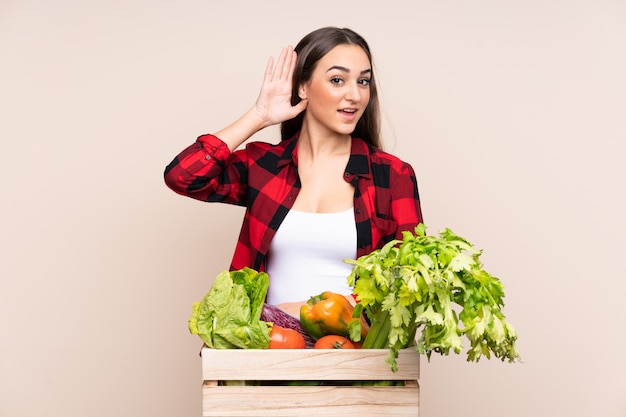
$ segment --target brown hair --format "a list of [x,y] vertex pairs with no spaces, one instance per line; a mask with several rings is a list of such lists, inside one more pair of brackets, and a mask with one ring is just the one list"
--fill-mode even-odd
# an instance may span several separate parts
[[[370,49],[365,39],[355,32],[347,28],[324,27],[307,34],[294,48],[297,54],[297,62],[293,77],[293,85],[291,101],[292,105],[296,105],[301,100],[298,94],[298,87],[303,83],[310,81],[313,72],[319,60],[335,47],[339,45],[356,45],[362,47],[372,65],[372,59]],[[361,118],[358,122],[352,135],[359,138],[376,147],[381,147],[380,138],[380,116],[379,103],[373,68],[372,69],[370,87],[370,101]],[[281,123],[281,138],[284,140],[292,137],[301,129],[304,115],[304,111],[294,118]]]

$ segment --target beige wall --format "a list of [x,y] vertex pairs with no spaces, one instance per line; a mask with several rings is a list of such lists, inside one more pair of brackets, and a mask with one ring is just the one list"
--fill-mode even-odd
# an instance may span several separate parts
[[[412,163],[417,171],[425,217],[431,234],[447,226],[484,249],[485,268],[501,278],[507,289],[505,313],[518,330],[524,363],[513,365],[494,361],[466,364],[463,356],[435,357],[422,365],[422,417],[475,416],[626,416],[623,294],[626,290],[624,259],[625,242],[626,36],[626,2],[615,0],[337,2],[239,1],[1,0],[0,5],[0,173],[2,219],[0,279],[0,416],[18,417],[200,416],[199,339],[186,331],[192,302],[204,296],[214,275],[227,267],[243,212],[238,208],[202,204],[176,195],[163,186],[162,170],[175,154],[202,133],[215,130],[239,115],[255,99],[267,57],[320,25],[352,26],[370,41],[382,90],[387,148]],[[258,135],[273,141],[275,130]]]

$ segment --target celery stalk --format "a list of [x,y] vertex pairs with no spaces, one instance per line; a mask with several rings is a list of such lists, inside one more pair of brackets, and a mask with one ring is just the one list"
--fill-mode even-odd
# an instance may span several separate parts
[[362,348],[377,349],[383,349],[388,347],[388,339],[391,328],[391,324],[389,316],[389,311],[381,310],[371,319],[371,323],[369,331],[362,344]]

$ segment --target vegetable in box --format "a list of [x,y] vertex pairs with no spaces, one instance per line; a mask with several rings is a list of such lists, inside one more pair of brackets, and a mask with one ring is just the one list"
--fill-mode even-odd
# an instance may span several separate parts
[[269,278],[267,274],[247,268],[236,271],[222,271],[215,279],[209,291],[200,302],[193,303],[191,316],[188,322],[189,331],[193,334],[198,334],[208,347],[218,349],[254,349],[267,348],[270,341],[270,328],[266,322],[261,319],[266,294],[269,287]]
[[471,344],[467,354],[467,361],[477,361],[483,356],[490,358],[492,354],[503,361],[515,362],[520,357],[515,345],[517,334],[513,326],[507,322],[502,312],[504,293],[504,288],[499,279],[485,271],[479,259],[482,251],[477,251],[468,240],[455,234],[448,228],[439,233],[439,237],[426,235],[424,223],[415,227],[415,232],[403,232],[403,240],[393,240],[380,249],[354,260],[345,260],[355,266],[348,278],[359,304],[371,322],[369,332],[363,342],[363,348],[390,348],[387,362],[393,370],[397,370],[396,360],[400,349],[414,345],[417,332],[421,330],[416,349],[429,358],[434,351],[447,356],[451,350],[458,354],[463,348],[461,336],[465,336]]

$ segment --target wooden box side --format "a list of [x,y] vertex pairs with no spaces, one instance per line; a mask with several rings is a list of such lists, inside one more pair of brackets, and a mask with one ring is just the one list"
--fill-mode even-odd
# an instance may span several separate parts
[[230,386],[213,387],[204,385],[203,390],[203,417],[308,417],[312,416],[327,417],[340,415],[353,416],[417,417],[419,409],[419,387],[371,387],[293,386],[289,387],[277,386],[268,387]]
[[238,349],[210,349],[205,347],[202,351],[202,376],[205,381],[228,380],[419,380],[419,353],[413,348],[408,348],[401,351],[397,360],[398,371],[394,373],[385,361],[389,352],[387,349],[274,349],[270,350]]

